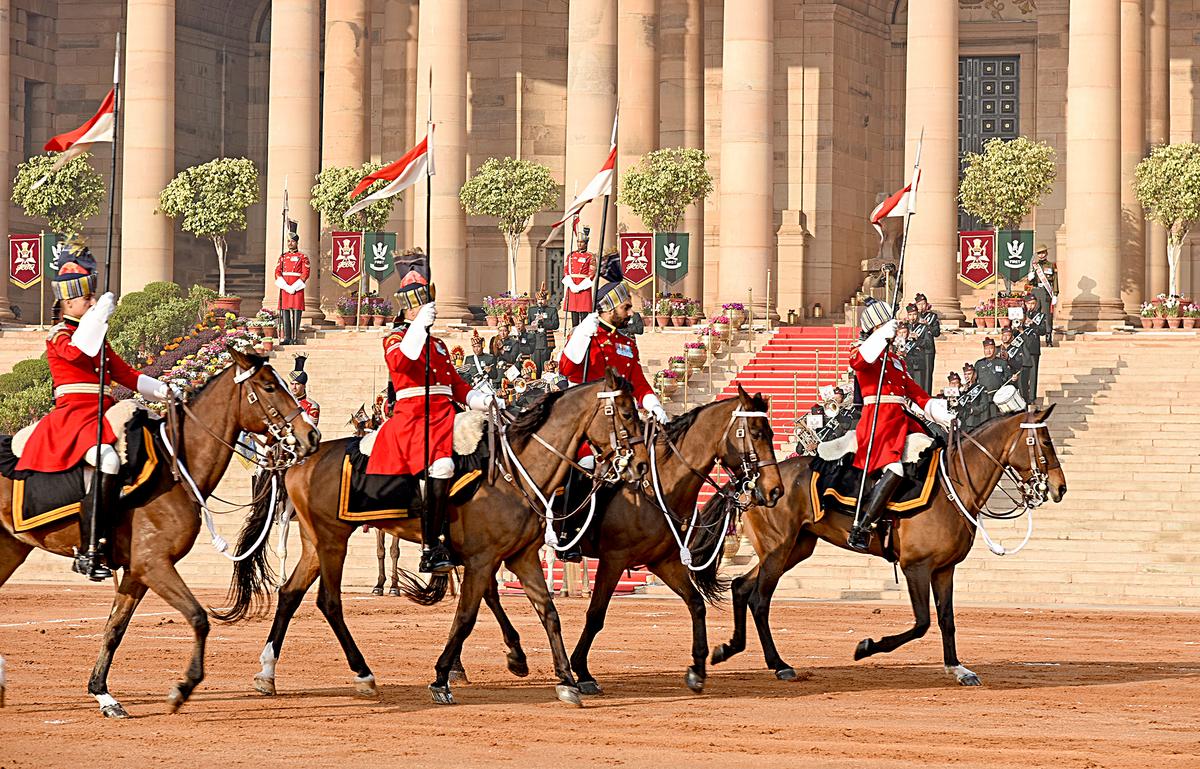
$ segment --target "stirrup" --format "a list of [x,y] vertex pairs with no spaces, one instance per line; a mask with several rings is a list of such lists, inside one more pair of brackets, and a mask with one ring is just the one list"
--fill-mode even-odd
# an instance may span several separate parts
[[419,566],[419,572],[429,574],[443,574],[452,570],[454,565],[446,548],[440,545],[432,549],[426,549],[422,551]]
[[864,525],[852,527],[847,540],[847,546],[854,551],[865,553],[869,553],[872,535],[872,529]]
[[576,545],[563,552],[556,552],[556,556],[558,560],[569,563],[581,563],[583,559],[581,549],[576,543]]
[[77,552],[74,558],[72,566],[72,571],[86,577],[90,580],[96,582],[101,582],[107,579],[112,578],[113,574],[111,570],[99,560],[99,556],[94,560],[85,553]]

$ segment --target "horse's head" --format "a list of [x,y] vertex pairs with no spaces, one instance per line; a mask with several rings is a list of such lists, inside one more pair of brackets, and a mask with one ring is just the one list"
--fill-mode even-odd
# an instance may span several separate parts
[[636,482],[649,470],[649,456],[643,436],[643,428],[631,384],[609,367],[605,373],[605,377],[593,386],[596,402],[594,407],[582,406],[578,407],[585,413],[590,413],[591,417],[585,427],[585,438],[594,446],[602,449],[603,454],[613,453],[617,468],[625,479]]
[[314,453],[320,444],[320,432],[292,394],[286,382],[265,358],[228,347],[235,366],[234,378],[237,405],[236,418],[238,428],[246,432],[267,435],[271,442],[283,442],[301,458]]
[[1065,477],[1048,428],[1048,420],[1054,409],[1053,404],[1043,411],[1030,411],[1021,415],[1017,430],[1021,437],[1011,446],[1007,460],[1010,467],[1019,474],[1022,479],[1037,483],[1046,483],[1046,488],[1037,490],[1047,493],[1053,502],[1060,502],[1065,495],[1067,488]]
[[739,383],[736,404],[724,429],[723,443],[719,455],[724,466],[732,472],[741,491],[752,492],[756,503],[771,508],[784,494],[783,483],[777,467],[773,444],[773,434],[768,413],[769,403],[760,393],[750,396]]

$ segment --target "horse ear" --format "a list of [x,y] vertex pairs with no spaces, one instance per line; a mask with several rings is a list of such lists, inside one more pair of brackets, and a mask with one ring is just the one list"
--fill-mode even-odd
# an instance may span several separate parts
[[1054,410],[1056,404],[1051,403],[1047,409],[1042,413],[1041,417],[1041,421],[1047,421],[1051,415]]
[[235,363],[239,368],[244,370],[253,368],[254,364],[250,360],[240,349],[233,345],[227,345],[226,348]]
[[762,402],[764,405],[763,411],[768,411],[770,402],[768,397],[764,396],[761,391],[756,393],[754,397],[756,401]]
[[605,380],[607,389],[610,391],[617,389],[617,374],[612,366],[606,366],[605,373]]
[[739,381],[737,388],[738,393],[741,400],[744,405],[749,405],[751,402],[751,398]]

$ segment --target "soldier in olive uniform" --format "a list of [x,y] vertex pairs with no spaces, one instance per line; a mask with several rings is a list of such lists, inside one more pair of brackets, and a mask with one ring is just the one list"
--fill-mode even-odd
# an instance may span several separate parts
[[494,388],[498,384],[499,376],[497,361],[495,356],[484,351],[484,342],[476,330],[471,337],[471,353],[465,357],[462,367],[458,369],[458,373],[473,387],[488,392],[494,392]]
[[999,356],[1007,362],[1012,373],[1017,375],[1017,381],[1019,381],[1020,373],[1024,365],[1023,358],[1023,344],[1017,337],[1013,328],[1009,326],[1001,329],[1000,342],[998,349]]
[[1039,305],[1037,295],[1029,294],[1024,297],[1024,306],[1025,318],[1021,332],[1017,338],[1022,344],[1022,367],[1020,377],[1020,388],[1026,403],[1032,405],[1037,399],[1037,384],[1041,350],[1041,338],[1049,333],[1049,318]]
[[933,337],[926,325],[921,322],[917,305],[911,302],[906,308],[907,317],[905,323],[908,328],[908,350],[906,356],[906,362],[911,376],[927,393],[932,391],[933,379]]
[[982,384],[977,381],[975,367],[970,363],[965,363],[963,367],[963,379],[958,400],[957,413],[961,428],[967,431],[971,431],[987,420],[993,407],[990,396],[986,393]]
[[1000,412],[993,402],[993,395],[1003,386],[1015,380],[1019,374],[1019,370],[1010,369],[1009,362],[998,355],[995,340],[988,336],[983,341],[984,357],[976,361],[974,365],[976,378],[982,386],[984,391],[982,397],[986,398],[987,408],[987,418],[998,416]]
[[548,302],[549,294],[544,281],[536,295],[536,302],[528,307],[528,318],[529,332],[532,336],[533,344],[532,358],[536,366],[539,376],[543,371],[546,363],[551,357],[555,347],[554,332],[560,325],[558,310]]
[[1037,299],[1040,307],[1046,315],[1046,329],[1044,333],[1047,347],[1053,347],[1053,316],[1055,303],[1058,292],[1058,277],[1056,265],[1048,260],[1048,247],[1044,244],[1040,244],[1036,250],[1034,263],[1028,277],[1028,282],[1032,292]]
[[928,379],[925,383],[918,379],[918,383],[932,387],[935,368],[936,348],[936,338],[941,336],[940,316],[930,306],[926,296],[922,293],[916,293],[914,300],[917,312],[917,317],[915,323],[910,319],[910,338],[920,338],[925,355],[925,361],[921,367]]

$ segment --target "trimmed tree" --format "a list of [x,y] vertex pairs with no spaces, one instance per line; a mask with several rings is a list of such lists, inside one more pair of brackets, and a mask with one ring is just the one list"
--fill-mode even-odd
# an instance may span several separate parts
[[1200,218],[1200,145],[1191,142],[1155,146],[1148,157],[1137,165],[1135,177],[1135,194],[1151,220],[1166,228],[1168,236],[1169,291],[1172,296],[1179,296],[1178,271],[1183,244],[1191,229]]
[[960,186],[959,199],[964,210],[999,230],[1017,229],[1020,224],[1052,189],[1056,178],[1055,151],[1048,143],[1030,140],[1025,136],[1009,140],[993,139],[986,143],[982,154],[968,153],[964,159],[966,166]]
[[626,172],[622,180],[619,203],[628,206],[653,232],[670,232],[675,230],[687,207],[704,199],[713,191],[713,180],[705,165],[709,156],[700,149],[682,148],[667,148],[653,151],[643,156],[635,167]]
[[553,180],[549,168],[541,164],[506,157],[501,159],[489,158],[463,186],[460,191],[460,202],[468,215],[495,217],[506,242],[509,265],[508,286],[511,295],[516,296],[516,264],[520,238],[529,227],[533,216],[557,202],[558,186]]
[[159,209],[165,216],[177,221],[182,230],[200,238],[209,238],[213,243],[217,258],[219,274],[218,296],[226,296],[227,233],[246,230],[246,209],[259,201],[258,174],[253,162],[245,158],[218,158],[206,163],[183,169],[160,194]]
[[[84,153],[74,158],[53,174],[48,173],[59,153],[35,156],[19,164],[11,195],[12,202],[22,207],[26,216],[46,220],[49,230],[69,236],[79,232],[87,220],[98,213],[105,194],[104,178],[87,163],[90,153]],[[45,177],[45,183],[38,184]]]
[[[321,215],[328,229],[379,231],[386,227],[399,196],[394,196],[378,201],[348,217],[345,212],[354,202],[349,195],[363,177],[382,168],[382,163],[366,162],[360,167],[351,166],[326,168],[319,173],[311,190],[310,206]],[[389,182],[377,179],[360,197],[368,195],[384,187]]]

